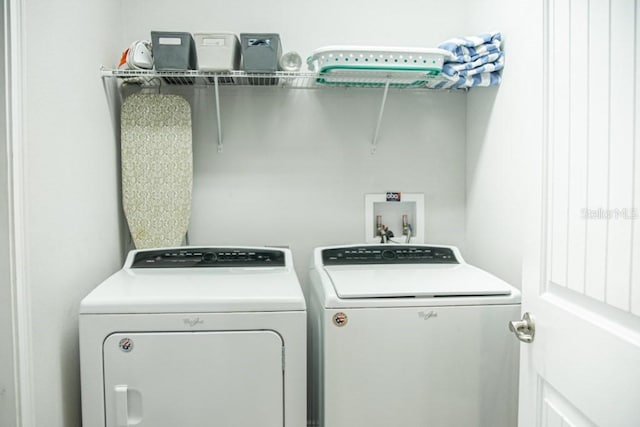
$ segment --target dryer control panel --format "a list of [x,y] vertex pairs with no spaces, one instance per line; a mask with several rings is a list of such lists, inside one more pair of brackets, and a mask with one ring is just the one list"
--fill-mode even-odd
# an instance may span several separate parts
[[276,249],[218,248],[204,248],[190,248],[147,250],[136,253],[131,268],[188,268],[243,267],[285,267],[285,253]]
[[442,247],[399,245],[381,245],[379,246],[366,246],[358,247],[354,246],[328,249],[323,250],[322,255],[324,265],[350,265],[373,264],[459,264],[454,253],[450,248]]

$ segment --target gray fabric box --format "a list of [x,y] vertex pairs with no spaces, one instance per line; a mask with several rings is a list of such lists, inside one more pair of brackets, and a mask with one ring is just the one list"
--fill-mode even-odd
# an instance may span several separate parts
[[242,54],[243,60],[243,68],[245,72],[260,73],[266,73],[278,71],[278,62],[282,53],[282,48],[279,34],[267,33],[240,33]]
[[190,33],[182,32],[174,32],[152,31],[151,34],[155,69],[159,71],[171,71],[194,70],[197,68],[197,61],[194,41]]

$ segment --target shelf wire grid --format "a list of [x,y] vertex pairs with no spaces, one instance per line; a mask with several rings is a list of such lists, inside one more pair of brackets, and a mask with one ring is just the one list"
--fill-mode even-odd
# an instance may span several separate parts
[[357,72],[339,73],[293,72],[279,71],[268,73],[251,73],[243,71],[213,72],[206,72],[194,70],[178,71],[134,70],[109,69],[103,67],[101,70],[103,77],[112,77],[120,79],[124,83],[146,86],[170,85],[183,86],[208,86],[215,85],[217,80],[218,86],[242,86],[253,87],[257,86],[291,88],[296,89],[313,89],[331,87],[368,87],[373,88],[384,87],[388,81],[390,88],[405,89],[424,89],[427,80],[433,81],[434,77],[426,76],[421,80],[415,76],[411,76],[394,73],[377,73]]

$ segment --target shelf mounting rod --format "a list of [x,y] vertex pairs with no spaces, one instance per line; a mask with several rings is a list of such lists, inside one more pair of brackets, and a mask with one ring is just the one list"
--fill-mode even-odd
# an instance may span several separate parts
[[221,153],[223,150],[222,127],[220,110],[219,91],[218,77],[216,74],[214,77],[214,85],[215,93],[216,107],[217,125],[218,137],[217,152]]
[[373,138],[371,145],[371,154],[375,154],[377,149],[377,142],[379,134],[382,119],[387,98],[390,82],[388,79],[385,84],[383,96],[378,116],[375,130]]

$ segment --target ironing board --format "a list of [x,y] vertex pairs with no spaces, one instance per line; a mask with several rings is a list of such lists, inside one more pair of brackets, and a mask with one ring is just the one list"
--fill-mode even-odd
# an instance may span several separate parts
[[121,120],[121,156],[123,207],[129,228],[136,248],[152,248],[181,246],[187,231],[190,218],[193,172],[191,108],[188,102],[180,96],[159,94],[135,94],[128,97],[122,105]]

